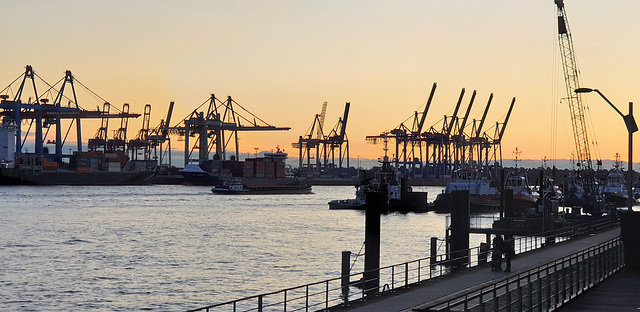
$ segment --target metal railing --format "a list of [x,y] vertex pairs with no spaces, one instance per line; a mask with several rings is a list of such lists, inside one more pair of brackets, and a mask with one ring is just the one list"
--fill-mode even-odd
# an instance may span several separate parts
[[[455,254],[442,254],[435,257],[429,257],[377,269],[376,278],[366,280],[363,276],[369,276],[368,272],[355,273],[348,276],[335,278],[323,281],[285,289],[273,292],[252,296],[186,311],[190,312],[203,311],[207,312],[220,311],[245,312],[281,311],[285,312],[326,310],[331,307],[348,304],[349,301],[362,300],[369,294],[383,294],[407,287],[431,279],[447,275],[457,270],[466,269],[487,263],[490,251],[486,248],[476,247]],[[569,227],[559,230],[541,233],[534,236],[518,237],[514,238],[514,250],[516,254],[520,254],[544,247],[545,245],[564,241],[618,225],[614,219]]]
[[483,284],[414,309],[414,311],[476,311],[480,312],[489,311],[547,311],[555,309],[589,289],[624,267],[624,257],[621,236],[608,241],[547,263],[535,268],[502,279],[491,284]]

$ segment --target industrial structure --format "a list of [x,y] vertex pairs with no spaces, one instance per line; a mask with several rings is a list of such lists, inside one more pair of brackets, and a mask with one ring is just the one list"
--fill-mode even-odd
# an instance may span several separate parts
[[472,94],[464,116],[458,116],[464,97],[465,89],[462,89],[452,115],[443,117],[441,125],[437,123],[425,130],[425,121],[438,84],[434,83],[422,114],[415,111],[411,127],[406,126],[404,122],[392,130],[366,137],[367,142],[373,144],[382,144],[386,158],[391,144],[394,151],[392,159],[395,167],[412,177],[416,183],[421,180],[427,184],[442,184],[449,179],[454,171],[462,167],[474,167],[497,176],[501,167],[502,153],[500,144],[516,99],[514,97],[511,103],[503,123],[496,122],[493,132],[489,131],[483,131],[487,114],[493,98],[491,94],[486,105],[481,119],[469,122],[469,115],[476,97],[476,90]]
[[596,181],[595,172],[593,168],[589,143],[587,128],[585,118],[585,109],[582,103],[581,94],[576,92],[580,87],[580,81],[579,72],[574,52],[573,43],[564,5],[563,0],[554,0],[557,10],[558,32],[558,40],[561,54],[567,97],[575,143],[578,172],[570,181],[566,181],[568,187],[565,193],[565,200],[567,205],[576,205],[583,206],[586,212],[592,213],[601,209],[600,204],[604,204],[604,198],[600,191]]
[[[12,127],[15,132],[15,154],[22,154],[25,142],[33,127],[35,134],[35,154],[40,155],[46,154],[47,150],[44,146],[45,142],[55,145],[55,150],[51,160],[57,162],[62,162],[63,158],[69,158],[71,154],[64,154],[63,150],[65,142],[71,129],[75,123],[77,143],[76,152],[83,152],[81,120],[89,118],[102,118],[102,124],[95,138],[90,140],[89,149],[94,150],[100,147],[107,149],[107,141],[106,137],[108,121],[111,118],[119,118],[123,119],[136,118],[141,114],[128,113],[128,104],[125,104],[126,111],[119,112],[114,114],[109,112],[111,105],[105,101],[102,110],[87,110],[80,107],[77,100],[75,83],[79,84],[90,92],[98,96],[74,78],[70,70],[66,70],[65,77],[53,85],[50,85],[36,74],[31,65],[27,65],[24,73],[14,81],[14,83],[23,78],[12,100],[9,95],[4,93],[11,90],[11,84],[1,91],[2,95],[0,106],[4,128]],[[50,99],[40,95],[37,90],[35,77],[40,78],[49,88],[43,93],[49,95],[56,94],[52,104],[48,104]],[[30,97],[25,104],[21,98],[29,81],[32,86],[34,99]],[[52,125],[55,130],[55,138],[51,140],[46,140]],[[28,131],[24,134],[21,126],[23,121],[29,123]],[[62,123],[64,119],[71,121],[65,133]],[[70,89],[71,95],[64,94]]]
[[322,110],[320,114],[316,114],[313,122],[309,130],[304,136],[300,136],[297,142],[292,143],[293,148],[299,149],[299,157],[298,176],[313,180],[317,182],[322,179],[351,179],[356,177],[357,173],[354,168],[350,168],[349,157],[349,140],[346,132],[350,106],[350,102],[346,102],[343,115],[331,130],[325,133],[324,126],[327,102],[323,102]]
[[[185,155],[184,165],[186,166],[192,163],[197,163],[204,171],[218,170],[223,161],[239,162],[239,158],[238,132],[249,131],[278,131],[289,130],[289,127],[277,127],[266,122],[244,108],[229,96],[223,101],[211,94],[210,98],[193,111],[190,115],[183,119],[176,126],[172,127],[167,131],[179,134],[184,138],[185,146]],[[208,103],[206,110],[198,111]],[[195,137],[195,143],[191,143],[191,137]],[[229,150],[234,154],[228,155]]]
[[[3,119],[0,123],[0,184],[79,185],[105,185],[150,184],[156,165],[138,167],[127,157],[126,144],[126,127],[129,118],[138,118],[140,114],[129,113],[129,104],[124,104],[122,112],[112,113],[112,106],[105,100],[76,79],[68,69],[65,76],[53,85],[49,84],[36,73],[28,64],[24,73],[0,91],[0,115]],[[102,109],[88,110],[81,107],[78,102],[76,84],[103,102]],[[83,148],[82,119],[101,119],[101,124],[95,136],[88,140],[87,150]],[[111,118],[121,118],[121,127],[116,131],[113,139],[108,138],[108,125]],[[64,152],[66,143],[73,128],[75,128],[76,149],[68,148],[68,153]],[[42,94],[38,92],[36,78],[40,79],[48,88]],[[47,144],[54,145],[54,150],[51,154]],[[52,139],[48,139],[50,130],[55,132]],[[28,146],[34,145],[34,151],[28,152]],[[29,99],[23,102],[23,98],[28,93]],[[33,90],[27,90],[30,84]],[[28,127],[24,132],[23,125]]]

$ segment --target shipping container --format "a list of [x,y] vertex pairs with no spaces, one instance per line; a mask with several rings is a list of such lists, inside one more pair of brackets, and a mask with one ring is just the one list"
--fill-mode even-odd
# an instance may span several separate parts
[[276,177],[279,178],[285,178],[286,176],[286,166],[283,164],[278,163],[277,165],[276,163]]
[[244,171],[243,172],[243,177],[248,178],[253,177],[254,175],[253,169],[252,167],[248,168],[245,167]]
[[76,172],[91,172],[91,168],[89,167],[76,167]]
[[109,172],[119,172],[121,171],[121,167],[119,162],[110,162],[106,163],[108,164],[107,168]]

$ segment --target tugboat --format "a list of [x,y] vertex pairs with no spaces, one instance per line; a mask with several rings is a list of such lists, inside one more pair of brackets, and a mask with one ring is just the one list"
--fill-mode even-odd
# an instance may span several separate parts
[[381,211],[386,212],[419,212],[426,211],[427,207],[427,192],[414,192],[409,183],[408,178],[404,177],[397,169],[391,166],[388,158],[386,155],[382,161],[382,167],[368,183],[357,186],[356,199],[334,200],[329,202],[330,209],[366,209],[366,194],[377,192],[385,194]]
[[[625,181],[626,181],[625,175],[620,171],[619,167],[620,165],[619,154],[616,154],[616,160],[614,163],[614,170],[607,175],[606,179],[606,183],[603,187],[603,193],[605,197],[605,202],[614,204],[619,207],[627,206],[628,202],[628,193]],[[634,204],[637,202],[634,196],[632,201]]]
[[454,180],[448,183],[444,191],[440,194],[438,194],[434,203],[436,212],[451,212],[452,192],[458,190],[468,190],[470,194],[470,211],[475,212],[498,211],[500,206],[500,201],[499,192],[497,188],[491,185],[491,180],[486,177],[480,170],[473,168],[463,168],[454,172]]
[[505,182],[505,188],[513,190],[513,205],[515,210],[520,212],[527,213],[529,209],[537,207],[537,203],[540,196],[538,193],[529,186],[526,174],[519,174],[517,173],[508,177]]
[[333,210],[342,209],[349,209],[364,210],[366,202],[366,192],[365,194],[366,186],[364,185],[356,185],[356,193],[354,194],[357,196],[353,199],[345,199],[335,200],[329,201],[329,209],[335,209]]

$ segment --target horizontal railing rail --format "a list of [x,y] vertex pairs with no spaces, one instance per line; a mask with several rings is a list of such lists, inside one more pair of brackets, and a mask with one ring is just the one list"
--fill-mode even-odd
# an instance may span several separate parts
[[[466,269],[487,263],[490,253],[487,247],[480,247],[469,248],[466,252],[443,254],[379,268],[376,273],[377,278],[365,280],[365,276],[370,276],[369,272],[362,272],[349,275],[348,279],[339,277],[318,282],[211,305],[186,311],[191,312],[201,311],[206,312],[222,311],[245,312],[281,311],[286,312],[327,310],[331,307],[347,304],[352,301],[365,299],[368,294],[382,294],[411,286],[432,279],[447,275],[457,270]],[[515,237],[514,242],[514,253],[520,254],[541,248],[549,244],[561,242],[618,225],[617,220],[602,220],[537,234],[533,236]],[[343,280],[349,280],[348,286],[343,284]]]
[[480,285],[445,297],[413,309],[415,311],[480,311],[547,311],[556,309],[613,274],[624,267],[624,251],[620,236],[613,239],[539,266],[501,279],[497,281]]

